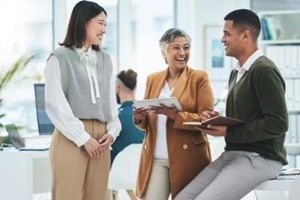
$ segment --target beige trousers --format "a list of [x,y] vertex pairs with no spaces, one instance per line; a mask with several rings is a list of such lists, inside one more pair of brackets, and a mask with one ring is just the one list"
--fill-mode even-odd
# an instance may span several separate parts
[[142,200],[168,200],[168,199],[170,195],[170,183],[169,164],[169,160],[167,159],[154,159],[149,183],[145,196]]
[[[110,151],[106,150],[103,155],[98,158],[90,158],[84,147],[77,147],[77,145],[68,139],[59,131],[56,128],[53,135],[49,152],[50,156],[51,169],[52,173],[52,200],[106,200],[106,194],[110,165]],[[96,120],[82,120],[86,131],[95,139],[99,140],[101,136],[105,134],[106,130],[106,125]]]

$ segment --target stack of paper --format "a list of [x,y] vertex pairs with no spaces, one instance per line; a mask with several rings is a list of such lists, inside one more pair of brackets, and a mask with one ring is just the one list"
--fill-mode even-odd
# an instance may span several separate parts
[[289,169],[284,169],[277,178],[279,180],[289,180],[294,179],[298,177],[300,177],[300,169],[298,168],[287,168]]

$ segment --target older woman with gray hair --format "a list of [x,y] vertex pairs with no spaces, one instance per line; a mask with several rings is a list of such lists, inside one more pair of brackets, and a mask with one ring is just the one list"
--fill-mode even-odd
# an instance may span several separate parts
[[185,31],[177,28],[171,28],[164,33],[159,42],[162,55],[168,66],[166,69],[149,75],[147,79],[144,99],[176,97],[181,105],[182,110],[177,110],[175,106],[169,107],[162,104],[160,108],[156,107],[146,110],[141,108],[133,110],[134,120],[138,127],[145,130],[145,137],[141,154],[141,158],[138,176],[138,180],[136,192],[138,197],[147,200],[167,200],[171,194],[172,199],[206,166],[211,162],[210,150],[207,137],[199,131],[194,128],[183,125],[183,122],[190,121],[202,121],[202,111],[208,110],[213,108],[213,93],[206,72],[190,68],[187,64],[190,58],[191,38]]

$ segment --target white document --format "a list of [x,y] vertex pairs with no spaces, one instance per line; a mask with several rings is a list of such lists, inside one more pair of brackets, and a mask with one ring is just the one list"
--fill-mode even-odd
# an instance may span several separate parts
[[291,61],[292,53],[292,46],[290,45],[286,45],[285,47],[284,45],[285,62],[284,60],[285,66],[285,76],[289,77],[290,76],[292,75],[292,59]]
[[297,74],[295,75],[300,76],[300,58],[299,60],[300,56],[300,46],[298,46],[297,54],[297,58],[296,58],[298,62],[297,63]]
[[153,99],[137,100],[133,101],[133,105],[137,108],[142,108],[147,109],[151,108],[151,106],[161,107],[160,104],[161,103],[168,107],[172,107],[173,103],[176,106],[177,110],[181,111],[182,109],[182,108],[176,97],[172,97],[170,98],[159,98]]
[[290,50],[289,52],[290,54],[290,76],[294,77],[297,76],[298,70],[298,59],[299,61],[298,54],[298,46],[291,45],[289,46]]
[[270,46],[266,46],[266,56],[272,60],[275,64],[281,73],[283,73],[283,67],[285,66],[281,65],[280,64],[278,55],[279,53],[279,51],[277,46],[273,46],[274,45]]
[[300,87],[300,76],[299,79],[295,79],[294,82],[294,88],[295,86],[294,93],[294,109],[296,110],[300,110],[300,89],[297,87]]
[[294,80],[292,79],[287,79],[285,80],[286,88],[286,95],[285,93],[287,108],[289,110],[293,110],[294,108]]
[[276,46],[277,50],[277,57],[278,55],[277,62],[278,66],[277,66],[280,70],[283,76],[287,76],[287,73],[285,67],[286,66],[285,61],[285,46]]
[[295,124],[295,128],[297,140],[297,143],[300,143],[300,124],[298,123],[300,120],[300,116],[299,113],[296,117],[295,115],[296,120]]
[[[290,143],[296,143],[298,139],[297,136],[297,115],[293,114],[290,114],[289,117],[289,123],[288,138]],[[287,139],[286,140],[287,142]]]

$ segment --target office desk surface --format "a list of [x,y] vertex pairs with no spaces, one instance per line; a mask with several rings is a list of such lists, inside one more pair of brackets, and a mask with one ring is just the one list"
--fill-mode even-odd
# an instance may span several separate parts
[[51,189],[51,174],[49,160],[49,152],[47,151],[0,151],[0,170],[1,176],[0,187],[1,199],[18,200],[33,200],[33,194],[40,193],[49,193]]
[[285,143],[285,147],[286,147],[287,154],[294,155],[300,155],[300,143]]

